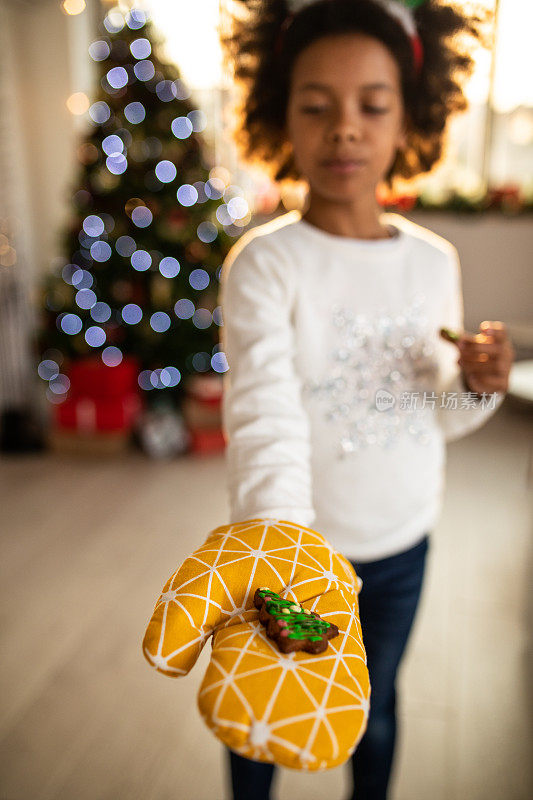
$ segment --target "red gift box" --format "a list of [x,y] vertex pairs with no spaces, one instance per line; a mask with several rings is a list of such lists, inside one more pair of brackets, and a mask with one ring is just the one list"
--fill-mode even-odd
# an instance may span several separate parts
[[208,453],[216,453],[225,450],[226,443],[223,431],[219,429],[198,429],[189,430],[190,436],[190,452],[203,454]]
[[109,399],[135,393],[138,389],[138,383],[139,365],[135,358],[126,357],[119,365],[110,367],[104,364],[100,359],[91,357],[73,362],[67,373],[70,380],[69,397],[83,397]]
[[122,397],[108,398],[72,397],[59,404],[53,406],[56,428],[74,430],[83,433],[99,431],[119,431],[130,430],[136,422],[142,410],[142,401],[138,394],[130,393]]
[[188,396],[211,406],[216,406],[220,404],[223,392],[223,379],[221,375],[211,373],[203,375],[195,375],[188,378],[185,385],[186,392]]

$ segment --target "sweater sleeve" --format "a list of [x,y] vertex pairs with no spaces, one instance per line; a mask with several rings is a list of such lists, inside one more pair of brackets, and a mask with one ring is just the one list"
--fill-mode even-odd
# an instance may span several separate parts
[[262,242],[241,238],[226,257],[221,274],[222,344],[229,368],[225,374],[222,407],[223,426],[226,439],[226,461],[231,523],[254,518],[274,518],[287,520],[309,527],[315,518],[312,497],[309,420],[301,400],[301,383],[294,366],[294,330],[291,324],[291,266],[284,263]]
[[[487,394],[481,399],[474,393],[470,392],[463,379],[461,368],[457,362],[460,356],[458,348],[452,343],[441,340],[439,346],[441,350],[440,367],[440,391],[445,393],[445,402],[438,407],[438,421],[443,430],[446,442],[458,439],[483,426],[495,413],[503,401],[505,394],[501,392]],[[456,248],[450,245],[450,279],[447,283],[448,287],[443,326],[462,333],[464,324],[464,310],[460,261]]]

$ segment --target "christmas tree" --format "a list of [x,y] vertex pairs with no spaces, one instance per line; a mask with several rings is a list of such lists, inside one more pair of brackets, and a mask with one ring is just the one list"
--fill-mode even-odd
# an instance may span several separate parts
[[97,40],[90,45],[89,55],[96,63],[100,82],[88,112],[88,129],[76,152],[80,165],[73,188],[71,221],[61,240],[64,259],[47,278],[43,289],[43,322],[39,338],[39,375],[49,382],[48,398],[58,401],[69,391],[68,367],[77,360],[90,355],[99,357],[108,367],[118,365],[125,356],[135,356],[139,363],[139,387],[153,395],[170,394],[179,402],[188,375],[225,372],[228,366],[220,344],[221,309],[217,302],[221,266],[226,253],[244,228],[237,223],[249,214],[238,187],[229,184],[227,171],[211,164],[201,133],[205,126],[205,114],[195,106],[176,66],[163,62],[157,54],[161,41],[144,11],[133,8],[123,15],[117,8],[107,13]]

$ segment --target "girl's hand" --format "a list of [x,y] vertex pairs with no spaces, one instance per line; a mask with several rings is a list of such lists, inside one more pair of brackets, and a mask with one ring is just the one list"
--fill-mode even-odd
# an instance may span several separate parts
[[462,373],[465,384],[469,390],[478,394],[498,392],[507,392],[510,370],[516,354],[506,330],[505,324],[499,321],[485,321],[480,324],[480,334],[471,334],[464,332],[456,335],[443,328],[440,332],[441,336],[445,339],[456,344],[460,352],[458,363],[462,368]]

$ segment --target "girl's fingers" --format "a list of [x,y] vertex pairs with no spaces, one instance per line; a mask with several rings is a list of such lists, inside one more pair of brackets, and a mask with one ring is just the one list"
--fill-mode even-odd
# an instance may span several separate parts
[[486,365],[492,368],[504,369],[511,363],[509,359],[498,354],[479,353],[468,356],[463,354],[458,360],[459,366],[473,367]]
[[465,370],[465,374],[469,377],[482,380],[494,378],[500,380],[508,378],[508,371],[499,369],[494,370],[480,369],[469,369]]
[[506,327],[504,323],[500,321],[484,321],[480,324],[480,328],[489,335],[493,336],[496,342],[502,342],[506,340],[507,336],[507,331]]
[[485,373],[468,371],[464,373],[467,383],[478,392],[502,391],[506,391],[508,380],[508,373]]
[[472,350],[462,351],[460,355],[460,359],[466,362],[474,362],[472,363],[484,362],[499,363],[503,365],[510,365],[513,360],[513,354],[506,350],[492,351],[488,352],[483,349],[478,350]]
[[492,378],[494,379],[484,379],[478,383],[475,379],[469,383],[476,392],[480,394],[484,392],[488,394],[495,392],[506,392],[508,387],[507,381],[500,378],[498,379]]
[[502,367],[510,367],[512,363],[514,355],[511,349],[506,347],[491,348],[486,346],[460,348],[460,357],[459,362],[461,365],[476,364],[495,364]]
[[465,343],[467,342],[459,344],[459,349],[462,354],[467,354],[467,355],[480,353],[484,352],[489,353],[499,353],[501,350],[501,346],[490,343]]

